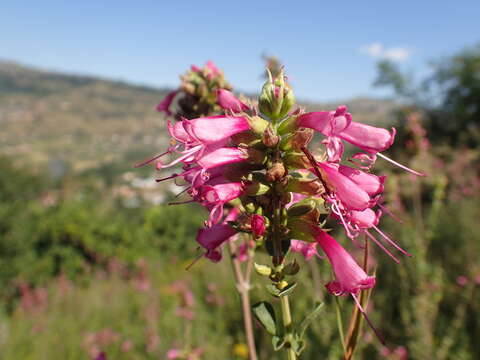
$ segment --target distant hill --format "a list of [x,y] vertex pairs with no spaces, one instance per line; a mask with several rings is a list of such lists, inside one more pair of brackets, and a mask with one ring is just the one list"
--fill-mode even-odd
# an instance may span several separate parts
[[[43,167],[47,165],[54,169],[60,165],[76,172],[100,167],[106,164],[123,164],[127,167],[148,155],[156,153],[164,147],[168,140],[164,130],[165,122],[161,115],[154,110],[156,104],[161,100],[168,90],[137,86],[122,82],[100,79],[95,77],[64,74],[39,70],[9,62],[0,62],[0,154],[12,155],[20,161],[34,167]],[[355,119],[372,123],[377,123],[385,120],[393,106],[391,102],[368,98],[346,100]],[[316,109],[333,109],[339,104],[306,104],[307,108]]]

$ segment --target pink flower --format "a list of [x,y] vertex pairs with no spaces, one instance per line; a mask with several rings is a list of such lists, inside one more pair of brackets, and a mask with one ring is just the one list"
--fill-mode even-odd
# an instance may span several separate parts
[[164,112],[167,116],[171,116],[172,112],[170,111],[170,107],[174,99],[178,92],[178,90],[174,91],[173,91],[166,95],[166,97],[157,105],[156,110],[160,112]]
[[359,290],[372,288],[375,284],[375,277],[368,276],[363,269],[359,266],[348,252],[332,237],[320,229],[317,231],[316,240],[318,244],[326,254],[331,264],[335,274],[336,281],[329,282],[326,286],[328,291],[335,295],[343,295],[349,293],[355,295],[357,294]]
[[[184,149],[180,150],[181,145],[178,144],[170,147],[166,152],[153,158],[139,164],[136,167],[145,165],[157,160],[157,169],[165,168],[173,166],[181,162],[185,164],[192,164],[202,157],[209,155],[211,157],[205,157],[204,162],[211,164],[205,167],[220,166],[222,162],[211,161],[225,154],[222,153],[210,154],[225,145],[229,140],[231,136],[249,129],[248,121],[244,118],[240,117],[214,116],[181,121],[174,124],[168,123],[168,129],[173,139],[184,145]],[[167,164],[162,164],[158,159],[165,155],[172,153],[179,153],[179,157]],[[237,157],[247,157],[240,149],[236,148],[234,149],[237,159],[230,162],[243,161]]]
[[370,206],[371,200],[367,192],[364,190],[349,178],[340,172],[333,166],[327,163],[317,163],[327,178],[322,180],[327,182],[327,186],[332,193],[333,199],[339,200],[344,208],[351,210],[364,210]]
[[167,355],[167,359],[178,359],[183,357],[183,351],[182,351],[178,349],[171,349],[167,352],[166,357]]
[[205,257],[209,258],[214,262],[218,262],[221,258],[221,253],[218,248],[226,241],[231,237],[237,233],[230,225],[224,224],[217,224],[210,227],[202,228],[198,230],[196,241],[203,247],[206,249]]
[[368,195],[373,196],[383,192],[384,188],[384,184],[386,177],[382,176],[379,177],[375,175],[367,173],[357,169],[352,168],[348,166],[340,165],[338,169],[340,173],[344,175],[354,182],[368,194]]
[[236,113],[244,111],[249,110],[248,106],[235,97],[233,93],[227,90],[223,89],[219,89],[217,92],[217,104],[225,110],[229,110]]
[[[229,182],[224,178],[221,177],[215,178],[213,183],[208,182],[203,186],[198,189],[198,195],[194,198],[210,211],[208,223],[209,225],[218,223],[223,215],[224,204],[241,196],[244,192],[244,187],[242,183],[238,182]],[[226,181],[223,183],[220,181]]]
[[307,242],[299,240],[292,239],[290,243],[290,250],[294,252],[301,253],[307,261],[311,259],[314,255],[318,255],[318,253],[316,249],[317,243],[314,242],[312,243]]
[[251,223],[250,221],[252,231],[255,236],[262,236],[265,232],[266,229],[265,224],[265,219],[262,215],[254,214],[251,218]]
[[377,226],[382,213],[380,210],[376,212],[369,208],[362,211],[357,211],[353,210],[348,213],[348,218],[352,223],[356,225],[361,229],[368,229]]
[[321,133],[326,136],[336,136],[346,129],[351,122],[351,115],[347,111],[346,106],[339,106],[336,111],[312,112],[300,115],[297,120],[297,125],[301,127],[311,128]]
[[224,141],[233,135],[251,129],[248,122],[244,117],[221,116],[211,116],[209,117],[205,117],[189,120],[183,120],[182,123],[187,133],[194,139],[203,144],[212,144]]
[[393,127],[391,134],[388,130],[352,121],[338,136],[342,139],[370,153],[375,153],[384,151],[392,145],[397,131]]
[[248,157],[245,151],[241,149],[232,147],[221,147],[213,150],[209,152],[208,151],[201,157],[197,159],[197,163],[204,169],[206,170],[228,164],[245,161]]

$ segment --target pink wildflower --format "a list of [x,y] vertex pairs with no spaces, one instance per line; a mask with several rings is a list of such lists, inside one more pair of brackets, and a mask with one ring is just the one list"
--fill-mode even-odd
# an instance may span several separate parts
[[235,97],[233,93],[227,90],[223,89],[219,89],[217,92],[217,103],[225,110],[229,110],[235,113],[238,113],[244,111],[249,110],[249,107],[237,98]]
[[344,208],[351,210],[364,210],[370,206],[371,200],[367,192],[348,177],[341,173],[333,166],[327,163],[317,163],[325,175],[326,179],[323,179],[332,194],[331,197],[332,201],[340,201]]
[[157,105],[156,110],[160,112],[164,112],[167,116],[171,116],[172,112],[170,111],[170,107],[173,101],[173,100],[178,93],[178,90],[175,90],[166,95],[166,97]]
[[336,280],[331,282],[326,285],[328,291],[335,295],[343,295],[349,293],[355,295],[357,294],[359,290],[372,288],[375,284],[375,277],[369,276],[364,271],[355,261],[347,251],[332,237],[319,228],[318,230],[316,240],[318,244],[326,254],[331,264],[335,274]]
[[237,233],[230,225],[222,224],[217,224],[210,227],[202,228],[198,230],[196,241],[203,247],[206,249],[205,257],[210,259],[215,262],[218,262],[221,258],[221,254],[218,248],[226,241],[231,237]]

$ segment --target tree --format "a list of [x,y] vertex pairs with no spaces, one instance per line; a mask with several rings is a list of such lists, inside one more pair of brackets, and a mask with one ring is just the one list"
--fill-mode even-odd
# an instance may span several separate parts
[[395,92],[402,100],[406,107],[422,111],[425,116],[425,124],[431,140],[447,143],[453,145],[458,145],[462,144],[471,147],[478,146],[480,139],[480,44],[471,48],[464,50],[457,54],[446,58],[432,64],[433,71],[431,76],[418,83],[408,76],[401,72],[397,65],[387,61],[383,61],[378,64],[378,74],[374,85],[392,87]]

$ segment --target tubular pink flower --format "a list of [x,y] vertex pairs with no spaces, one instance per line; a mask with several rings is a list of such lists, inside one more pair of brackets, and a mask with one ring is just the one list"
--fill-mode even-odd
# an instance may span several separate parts
[[332,165],[320,162],[318,164],[323,171],[327,178],[326,181],[330,191],[333,191],[335,197],[340,200],[344,208],[348,210],[364,210],[370,206],[371,200],[367,192],[346,176],[341,173]]
[[222,179],[216,178],[214,183],[211,186],[209,183],[197,189],[198,195],[196,195],[194,199],[198,201],[210,211],[210,215],[207,224],[215,224],[219,222],[223,215],[223,210],[224,204],[241,196],[244,192],[244,188],[243,184],[238,182],[234,183],[230,182],[226,179]]
[[218,262],[221,258],[221,254],[218,249],[221,245],[231,237],[237,233],[230,225],[224,224],[217,224],[212,226],[199,229],[197,235],[196,241],[204,248],[207,250],[205,256],[215,262]]
[[359,266],[348,252],[332,237],[320,229],[317,230],[316,240],[318,244],[326,254],[331,264],[335,274],[336,281],[329,282],[326,286],[327,290],[337,296],[349,293],[354,295],[358,293],[359,290],[372,288],[375,284],[375,277],[368,276],[363,269]]
[[396,132],[395,128],[392,128],[391,134],[388,130],[352,121],[349,125],[338,134],[340,138],[370,153],[375,153],[383,151],[389,148],[392,144],[394,140]]
[[242,149],[231,147],[222,147],[212,150],[214,151],[205,151],[203,155],[196,160],[201,167],[206,170],[213,168],[218,167],[222,165],[235,163],[244,161],[249,157]]
[[311,128],[321,133],[326,136],[336,136],[347,128],[351,122],[351,115],[347,111],[347,107],[343,105],[338,107],[336,111],[320,112],[311,112],[299,116],[297,120],[297,125],[301,127]]
[[170,111],[170,107],[174,99],[178,92],[178,90],[174,91],[173,91],[166,95],[166,97],[156,106],[156,110],[160,112],[164,112],[167,116],[171,116],[172,112]]
[[232,135],[243,132],[250,129],[248,121],[244,117],[221,116],[212,116],[210,117],[206,117],[182,121],[185,131],[193,138],[204,144],[211,144],[224,141],[231,137]]
[[223,89],[219,89],[217,92],[217,104],[225,110],[229,110],[236,113],[244,111],[249,110],[249,107],[237,98],[235,97],[233,93],[227,90]]
[[254,235],[258,236],[262,236],[265,232],[266,228],[265,223],[265,218],[261,215],[255,214],[251,217],[250,222],[252,231]]
[[375,175],[367,173],[357,169],[352,168],[348,166],[340,165],[339,168],[339,172],[347,177],[354,182],[361,188],[366,191],[368,195],[373,196],[383,192],[384,188],[384,184],[386,177],[382,176],[379,177]]
[[357,211],[353,210],[349,212],[348,216],[348,220],[350,220],[353,224],[357,225],[361,229],[368,229],[378,225],[382,212],[379,210],[376,212],[369,208],[362,211]]
[[[182,121],[175,122],[172,126],[171,120],[167,122],[167,128],[171,137],[177,141],[184,144],[192,142],[195,142],[195,139],[194,139],[186,132]],[[189,120],[184,120],[184,121],[188,121]]]

